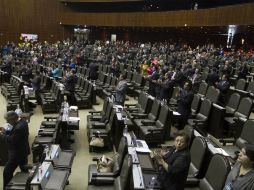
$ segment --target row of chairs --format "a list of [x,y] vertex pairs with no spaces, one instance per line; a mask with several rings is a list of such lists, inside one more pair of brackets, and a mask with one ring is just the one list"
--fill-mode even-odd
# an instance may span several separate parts
[[[100,157],[95,157],[92,159],[98,163],[89,165],[88,172],[88,189],[98,189],[103,186],[107,189],[115,189],[117,184],[118,189],[133,189],[133,172],[138,172],[134,170],[130,170],[131,165],[141,167],[141,171],[140,178],[144,180],[144,185],[143,189],[149,188],[149,183],[146,182],[152,180],[147,178],[151,176],[157,175],[155,166],[153,170],[155,171],[154,175],[150,176],[143,176],[147,173],[146,168],[147,163],[143,163],[142,157],[137,152],[133,152],[132,149],[136,147],[137,145],[128,142],[128,140],[124,137],[122,137],[118,150],[117,155],[114,159],[113,171],[108,173],[100,173],[97,168],[97,165],[99,162]],[[186,186],[185,190],[186,189],[204,189],[208,188],[212,190],[219,190],[223,188],[227,176],[230,170],[230,164],[228,159],[224,156],[220,154],[213,154],[210,149],[212,147],[208,146],[209,141],[203,137],[196,137],[190,145],[191,163],[189,169]],[[127,157],[129,161],[133,161],[128,165],[126,165]],[[159,189],[159,182],[156,182],[156,184]],[[146,154],[145,157],[149,157],[149,154]],[[144,159],[145,161],[150,160],[148,159]],[[149,173],[152,172],[150,168]],[[213,176],[215,172],[217,175]]]
[[22,106],[22,99],[21,94],[23,87],[23,81],[19,78],[15,76],[12,76],[9,83],[7,82],[3,83],[1,89],[1,91],[2,95],[6,98],[7,102],[7,111],[11,110],[15,110],[17,106],[18,105]]
[[93,103],[94,103],[93,98],[95,98],[96,94],[95,93],[94,86],[92,82],[80,77],[78,77],[78,81],[79,80],[75,88],[75,95],[74,93],[76,103],[79,109],[80,108],[91,108]]
[[43,113],[47,113],[56,112],[59,110],[61,104],[62,98],[61,99],[62,92],[61,87],[59,83],[55,81],[53,81],[51,88],[47,91],[45,91],[40,94],[41,102],[42,109]]

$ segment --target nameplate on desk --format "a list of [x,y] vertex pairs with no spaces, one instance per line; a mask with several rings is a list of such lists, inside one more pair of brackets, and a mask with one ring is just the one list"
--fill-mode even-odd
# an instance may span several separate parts
[[138,155],[137,157],[136,147],[128,147],[128,154],[131,155],[132,159],[132,161],[133,163],[138,164],[139,162]]

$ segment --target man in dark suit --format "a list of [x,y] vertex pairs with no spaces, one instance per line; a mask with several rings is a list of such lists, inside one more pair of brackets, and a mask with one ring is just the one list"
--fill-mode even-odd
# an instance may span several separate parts
[[183,129],[191,112],[191,106],[194,95],[192,91],[192,85],[190,81],[189,82],[185,82],[184,87],[184,88],[180,90],[180,92],[178,96],[178,100],[177,105],[178,105],[177,110],[177,112],[181,114],[178,118],[178,124],[177,129],[179,130]]
[[208,74],[206,81],[209,86],[215,86],[215,83],[219,81],[219,76],[217,72],[217,69],[215,68],[213,68],[212,72]]
[[12,111],[10,111],[6,113],[5,118],[7,121],[12,127],[8,133],[5,129],[1,127],[0,130],[0,140],[6,142],[8,147],[8,160],[5,166],[3,174],[4,182],[4,188],[9,183],[13,176],[14,171],[15,171],[18,166],[20,167],[21,171],[26,171],[25,166],[28,162],[28,158],[27,158],[30,153],[29,140],[28,142],[29,131],[27,122],[23,119],[19,120],[19,117],[16,112]]
[[90,71],[89,75],[89,79],[93,80],[97,80],[98,76],[98,65],[94,62],[92,62],[89,67]]
[[36,75],[34,77],[31,82],[32,82],[32,86],[35,92],[35,96],[37,101],[38,106],[39,105],[41,104],[40,95],[40,90],[41,80],[41,76],[39,71],[36,71]]
[[157,80],[158,80],[160,76],[159,73],[159,69],[157,65],[154,66],[154,71],[147,79],[149,82],[149,86],[148,93],[154,97],[156,96],[156,90],[155,92],[157,84]]
[[190,153],[188,148],[189,142],[189,137],[183,132],[178,132],[176,135],[174,144],[176,145],[171,149],[169,150],[163,150],[155,151],[155,158],[160,166],[159,167],[159,173],[158,178],[161,184],[163,190],[184,190],[184,188],[186,181],[190,164],[191,159],[190,157]]
[[219,99],[220,103],[224,105],[225,103],[226,96],[230,87],[230,84],[228,75],[223,75],[221,81],[217,83],[216,82],[216,86],[220,91],[220,95]]
[[77,82],[78,78],[77,80],[76,71],[73,69],[72,69],[69,76],[67,76],[67,78],[65,80],[65,88],[67,92],[68,90],[67,98],[68,102],[72,105],[75,105],[76,101],[75,103],[75,96],[74,94],[75,90],[75,86]]

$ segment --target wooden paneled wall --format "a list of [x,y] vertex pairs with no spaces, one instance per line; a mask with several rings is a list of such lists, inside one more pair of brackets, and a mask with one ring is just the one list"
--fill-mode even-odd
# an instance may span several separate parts
[[183,26],[186,24],[189,26],[220,26],[232,24],[247,25],[254,24],[254,3],[250,3],[252,4],[247,4],[231,6],[217,8],[198,10],[193,10],[162,12],[148,12],[126,13],[85,13],[75,12],[67,7],[65,6],[66,10],[60,13],[60,20],[63,24],[70,25],[81,25],[104,26],[129,26],[152,27],[160,27]]
[[204,10],[198,10],[162,12],[148,12],[126,13],[84,13],[76,12],[59,0],[0,0],[0,44],[10,41],[18,42],[21,33],[27,33],[38,34],[40,42],[46,40],[52,42],[70,37],[72,33],[72,27],[67,26],[80,25],[103,26],[120,26],[143,27],[161,27],[182,26],[186,24],[189,26],[219,26],[231,24],[248,25],[254,24],[254,3],[242,5],[231,6]]
[[59,39],[64,38],[69,32],[60,24],[59,19],[59,15],[61,7],[65,6],[57,0],[0,0],[0,44],[9,41],[13,41],[18,42],[20,34],[23,33],[38,34],[40,42],[45,40],[50,41],[55,41]]

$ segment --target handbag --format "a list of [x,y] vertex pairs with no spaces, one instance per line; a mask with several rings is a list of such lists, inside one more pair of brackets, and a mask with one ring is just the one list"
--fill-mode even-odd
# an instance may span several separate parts
[[92,137],[92,138],[89,144],[91,145],[89,146],[100,147],[104,147],[104,139],[99,136],[97,137]]
[[97,167],[98,172],[103,173],[108,173],[113,171],[114,160],[112,158],[108,157],[107,157],[104,155],[98,160]]

